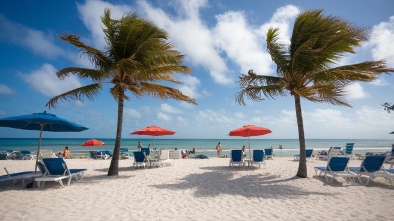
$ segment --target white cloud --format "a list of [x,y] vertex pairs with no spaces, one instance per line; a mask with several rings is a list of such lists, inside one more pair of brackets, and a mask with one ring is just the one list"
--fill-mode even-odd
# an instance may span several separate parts
[[346,98],[351,99],[361,99],[369,96],[368,93],[366,93],[360,83],[353,83],[349,85],[348,85],[345,90],[346,90],[346,94],[347,94]]
[[281,42],[288,44],[290,44],[290,42],[292,27],[291,25],[293,24],[296,17],[300,12],[299,8],[293,5],[288,5],[277,9],[270,20],[266,23],[261,26],[258,32],[262,37],[266,38],[266,35],[269,28],[279,28],[279,37]]
[[14,91],[10,88],[7,86],[3,84],[0,84],[0,94],[14,94]]
[[141,114],[136,110],[131,108],[124,108],[124,115],[127,116],[135,118],[141,118]]
[[173,114],[179,114],[183,113],[183,111],[176,108],[172,106],[165,103],[163,104],[162,104],[160,108],[163,112]]
[[272,63],[270,55],[263,49],[262,40],[254,33],[253,28],[248,25],[245,16],[242,12],[235,12],[231,11],[221,15],[217,15],[216,18],[218,22],[214,30],[215,32],[215,40],[219,48],[227,53],[227,56],[236,64],[240,67],[239,73],[246,74],[251,68],[260,74],[268,74],[272,72],[270,67]]
[[111,18],[115,19],[119,19],[125,14],[136,11],[128,5],[114,5],[110,3],[103,1],[90,0],[86,0],[84,4],[77,3],[77,7],[80,14],[82,20],[87,29],[91,31],[91,39],[83,39],[87,41],[91,41],[92,46],[97,48],[103,50],[106,44],[103,31],[104,25],[102,22],[100,17],[104,14],[104,9],[109,8],[111,11]]
[[389,84],[383,76],[378,77],[376,80],[375,80],[369,83],[376,86],[382,86],[389,85]]
[[171,121],[172,119],[169,115],[162,112],[158,112],[157,115],[157,117],[161,120],[167,121]]
[[199,111],[196,118],[197,118],[196,121],[199,122],[204,122],[209,121],[207,122],[225,123],[232,123],[233,121],[233,119],[229,117],[225,116],[228,114],[223,110],[218,111],[209,110],[205,110],[207,111]]
[[195,65],[203,67],[205,69],[209,70],[211,78],[217,83],[226,85],[230,85],[234,82],[223,58],[221,58],[220,53],[216,48],[214,37],[210,29],[200,20],[199,9],[200,8],[206,5],[206,1],[191,1],[193,2],[177,0],[176,3],[182,7],[180,8],[175,8],[181,15],[177,18],[170,18],[165,12],[158,8],[155,8],[145,1],[140,1],[139,4],[141,12],[145,13],[147,18],[152,21],[160,27],[167,30],[172,40],[180,51],[187,55],[186,59],[187,59]]
[[36,54],[43,56],[47,58],[52,58],[64,55],[64,51],[59,47],[55,44],[58,44],[57,40],[52,35],[46,34],[40,31],[35,30],[11,21],[4,17],[5,16],[0,15],[0,29],[2,30],[0,33],[0,38],[12,43],[23,47],[31,51]]
[[182,101],[179,103],[180,106],[186,109],[191,109],[195,108],[196,105]]
[[377,25],[375,25],[372,29],[371,37],[368,43],[368,45],[373,47],[372,50],[372,54],[374,59],[378,60],[382,59],[386,59],[388,66],[393,67],[394,65],[394,46],[393,42],[394,36],[394,16],[391,16],[388,22],[382,22]]
[[190,97],[195,99],[200,97],[201,96],[197,91],[199,84],[200,86],[200,82],[197,77],[191,76],[179,76],[179,80],[184,83],[180,85],[179,84],[178,88],[183,94]]
[[243,113],[237,112],[239,113],[235,113],[235,116],[238,118],[245,118],[246,117]]
[[52,97],[63,93],[73,89],[81,87],[81,84],[75,76],[70,76],[64,79],[65,80],[60,80],[56,75],[57,70],[50,64],[45,63],[39,70],[35,70],[28,74],[21,74],[22,79],[34,89],[38,91],[45,96]]
[[180,116],[177,116],[176,118],[178,122],[185,123],[183,122],[188,122],[188,120]]

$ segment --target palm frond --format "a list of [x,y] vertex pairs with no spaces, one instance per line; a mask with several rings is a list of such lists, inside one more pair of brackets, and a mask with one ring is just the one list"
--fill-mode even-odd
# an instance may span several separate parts
[[276,63],[277,67],[277,72],[280,77],[284,77],[283,76],[284,73],[288,73],[290,71],[289,68],[290,58],[287,50],[287,46],[284,44],[279,43],[279,29],[275,28],[270,28],[267,33],[266,44],[267,42],[267,50],[271,56],[272,60]]
[[75,34],[67,34],[65,33],[61,35],[58,38],[73,45],[77,47],[81,50],[81,56],[83,55],[87,57],[94,64],[96,68],[100,68],[102,70],[107,70],[111,67],[112,63],[106,56],[105,53],[101,52],[101,51],[86,45],[81,42],[80,43],[79,37]]
[[46,106],[50,108],[51,107],[55,107],[59,100],[76,100],[83,101],[84,97],[89,98],[87,99],[93,100],[95,96],[97,96],[102,88],[102,85],[99,83],[94,83],[96,84],[92,84],[88,85],[75,89],[69,91],[56,96],[50,99]]
[[109,74],[100,70],[91,69],[85,68],[73,67],[69,67],[61,70],[56,73],[57,77],[61,80],[67,77],[68,77],[69,74],[74,74],[78,76],[78,78],[82,79],[86,79],[89,78],[96,82],[98,81],[102,81],[107,80],[111,78],[111,75],[107,75]]
[[161,99],[161,100],[174,99],[178,101],[185,101],[192,104],[197,104],[194,99],[187,96],[183,94],[180,90],[173,88],[157,84],[147,83],[143,82],[142,84],[141,82],[141,88],[138,89],[141,90],[141,94]]
[[279,77],[269,76],[258,75],[253,72],[253,70],[249,70],[247,75],[241,75],[240,77],[239,84],[242,90],[236,94],[236,102],[240,104],[245,105],[245,98],[248,98],[254,101],[259,101],[264,100],[263,96],[274,99],[277,95],[285,96],[284,88],[283,79]]

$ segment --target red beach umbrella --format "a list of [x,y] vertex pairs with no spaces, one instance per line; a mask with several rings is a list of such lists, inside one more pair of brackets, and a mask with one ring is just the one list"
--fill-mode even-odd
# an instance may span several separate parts
[[171,135],[175,134],[175,132],[167,129],[156,126],[149,126],[142,129],[135,131],[129,134],[142,135],[148,135],[153,136],[153,147],[154,145],[154,137],[156,136]]
[[249,155],[251,158],[250,143],[249,136],[258,136],[267,134],[272,132],[272,131],[266,128],[252,125],[247,125],[242,127],[241,127],[234,130],[230,131],[229,136],[237,136],[248,137],[249,151]]
[[85,141],[85,142],[80,145],[82,146],[104,146],[104,142],[103,142],[99,140],[91,139],[92,140]]

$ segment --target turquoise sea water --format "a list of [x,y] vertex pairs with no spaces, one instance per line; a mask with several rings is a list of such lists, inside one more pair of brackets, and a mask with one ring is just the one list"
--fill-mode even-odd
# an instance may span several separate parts
[[[156,149],[172,149],[176,148],[190,150],[195,147],[197,154],[204,154],[210,157],[216,156],[216,152],[215,147],[220,141],[223,149],[222,155],[229,155],[230,149],[241,149],[244,144],[248,153],[248,138],[243,138],[239,139],[154,139]],[[345,147],[346,143],[354,143],[354,153],[364,154],[367,152],[384,152],[391,151],[392,144],[394,144],[394,139],[306,139],[306,149],[324,150],[328,150],[329,147],[334,146]],[[64,149],[67,145],[71,151],[71,155],[88,155],[88,150],[114,150],[115,139],[97,139],[104,142],[106,146],[92,147],[84,147],[80,144],[90,139],[76,138],[43,138],[41,144],[41,149],[50,149],[54,152]],[[274,153],[276,157],[285,156],[292,156],[299,153],[299,141],[296,139],[250,139],[250,145],[252,149],[274,148]],[[36,151],[38,144],[38,138],[21,138],[17,139],[11,138],[0,138],[0,151],[13,150],[17,149],[22,150]],[[142,138],[140,139],[122,139],[121,147],[127,148],[131,151],[137,150],[137,143],[141,140],[143,147],[147,147],[149,143],[153,149],[153,139]],[[283,149],[278,149],[279,144],[283,146]]]

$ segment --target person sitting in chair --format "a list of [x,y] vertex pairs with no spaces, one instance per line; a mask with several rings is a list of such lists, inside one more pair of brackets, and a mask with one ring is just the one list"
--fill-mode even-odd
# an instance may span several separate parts
[[64,151],[58,151],[58,153],[56,155],[58,158],[62,156],[59,155],[61,155],[65,158],[67,158],[65,159],[69,158],[70,150],[69,152],[68,146],[66,146]]

